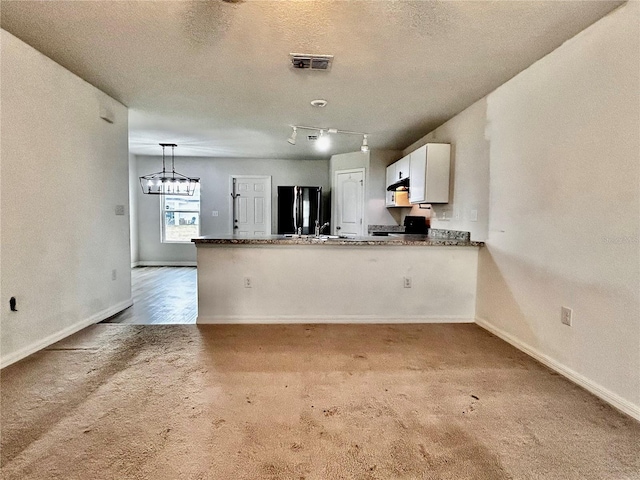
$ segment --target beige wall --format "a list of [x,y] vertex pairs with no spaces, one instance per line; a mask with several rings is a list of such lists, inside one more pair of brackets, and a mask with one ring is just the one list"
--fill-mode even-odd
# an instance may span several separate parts
[[138,263],[139,259],[138,223],[138,195],[137,190],[141,189],[139,181],[139,176],[137,170],[137,163],[136,156],[130,153],[129,156],[129,194],[130,216],[130,241],[131,263],[133,265]]
[[[467,211],[477,197],[479,216],[475,238],[481,239],[485,227],[487,247],[480,250],[478,282],[477,321],[626,412],[640,419],[640,110],[640,3],[629,2],[560,47],[426,137],[453,143],[455,165],[453,210]],[[575,313],[572,328],[560,323],[560,306],[571,307]],[[434,222],[436,226],[471,226],[463,217],[460,221]],[[486,199],[486,191],[490,192],[488,219],[483,219]]]
[[[231,235],[231,212],[230,175],[268,175],[272,177],[272,233],[277,232],[277,187],[283,185],[322,186],[327,208],[330,193],[329,170],[328,161],[324,160],[233,159],[196,157],[176,157],[176,170],[184,175],[201,177],[201,235]],[[139,260],[143,264],[196,264],[196,251],[194,244],[161,244],[160,221],[160,198],[156,196],[143,195],[137,179],[133,188],[137,199]],[[161,170],[162,157],[136,156],[137,177],[142,175]],[[218,211],[218,217],[211,216],[214,210]]]
[[[0,312],[0,334],[1,365],[7,365],[90,324],[102,320],[131,304],[127,156],[128,128],[127,109],[117,102],[5,31],[1,29],[1,186],[2,224],[0,281],[2,293]],[[100,106],[107,106],[114,113],[115,121],[112,125],[99,118]],[[9,312],[9,299],[12,295],[18,299],[18,312]],[[125,215],[115,216],[115,205],[125,206]],[[115,269],[116,280],[111,279]]]
[[[490,210],[488,244],[481,257],[478,308],[478,316],[494,327],[589,382],[613,403],[640,417],[640,211],[639,207],[640,97],[640,3],[630,2],[573,38],[487,97],[487,135],[490,145]],[[574,308],[574,324],[571,328],[560,323],[560,306]]]
[[[484,98],[404,150],[402,154],[407,155],[429,142],[451,144],[450,203],[443,205],[432,205],[430,225],[434,228],[470,231],[472,240],[483,241],[487,239],[489,211],[489,143],[485,137],[486,113],[486,98]],[[410,215],[424,215],[423,211],[413,206]],[[474,210],[477,216],[471,216]]]

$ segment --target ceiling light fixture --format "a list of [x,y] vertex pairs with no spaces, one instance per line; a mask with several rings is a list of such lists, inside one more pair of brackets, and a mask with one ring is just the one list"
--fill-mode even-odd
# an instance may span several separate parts
[[365,134],[363,136],[363,141],[361,146],[361,150],[364,154],[365,153],[369,151],[368,140],[368,136],[369,135]]
[[[188,177],[175,171],[174,162],[174,150],[177,144],[160,143],[162,150],[162,157],[163,167],[162,171],[139,177],[143,194],[186,196],[191,196],[194,194],[196,187],[199,183],[200,179],[196,177]],[[165,147],[171,147],[171,172],[166,172],[165,159]]]
[[309,140],[315,140],[317,148],[325,152],[330,146],[330,141],[329,134],[342,134],[363,136],[363,141],[360,148],[362,152],[369,152],[368,139],[368,133],[340,130],[333,128],[326,128],[307,126],[295,125],[291,125],[293,132],[291,136],[287,140],[291,145],[295,145],[295,141],[298,129],[318,132],[317,138],[311,138],[315,135],[309,135]]
[[328,102],[326,100],[322,99],[311,100],[310,104],[314,107],[322,108],[326,106]]
[[330,145],[330,140],[328,134],[326,136],[323,130],[321,128],[319,137],[316,143],[317,148],[322,151],[326,151],[329,149]]
[[287,140],[289,144],[294,145],[296,144],[297,131],[297,127],[295,126],[292,127],[293,130],[291,135]]

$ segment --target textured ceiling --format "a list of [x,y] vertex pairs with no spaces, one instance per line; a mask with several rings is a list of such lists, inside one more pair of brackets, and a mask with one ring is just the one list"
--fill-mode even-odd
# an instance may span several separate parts
[[[161,141],[178,143],[176,154],[224,157],[286,158],[326,158],[332,154],[358,150],[361,138],[332,134],[332,149],[322,154],[299,132],[297,146],[287,144],[291,124],[305,125],[368,132],[371,148],[403,149],[509,79],[623,2],[619,1],[455,1],[329,0],[163,1],[52,1],[6,0],[1,1],[1,26],[130,108],[130,148],[134,154],[159,154]],[[288,55],[292,52],[335,55],[333,66],[329,73],[291,69]],[[313,108],[309,102],[320,97],[329,101],[324,109]]]

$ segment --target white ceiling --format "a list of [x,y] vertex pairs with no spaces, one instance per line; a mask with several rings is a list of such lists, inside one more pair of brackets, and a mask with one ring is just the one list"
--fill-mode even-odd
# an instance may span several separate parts
[[[362,138],[333,134],[331,150],[319,153],[300,131],[296,146],[286,143],[293,124],[368,132],[370,147],[402,150],[615,8],[622,1],[426,1],[377,0],[115,1],[59,1],[1,0],[1,26],[130,108],[130,150],[137,154],[160,154],[159,142],[177,142],[176,154],[221,157],[287,158],[327,158],[332,154],[358,150]],[[288,54],[292,52],[335,55],[333,66],[329,73],[291,69]],[[309,102],[320,97],[329,101],[324,109],[313,108]]]

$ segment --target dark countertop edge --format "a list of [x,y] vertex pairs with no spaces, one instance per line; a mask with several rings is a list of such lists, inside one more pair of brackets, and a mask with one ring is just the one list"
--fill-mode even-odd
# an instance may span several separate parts
[[191,240],[198,246],[221,245],[310,245],[314,246],[318,245],[335,246],[445,246],[468,247],[484,247],[484,242],[439,238],[397,238],[385,239],[366,237],[360,237],[352,239],[334,239],[320,240],[313,238],[246,238],[202,237]]

